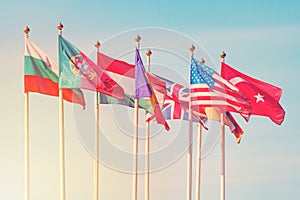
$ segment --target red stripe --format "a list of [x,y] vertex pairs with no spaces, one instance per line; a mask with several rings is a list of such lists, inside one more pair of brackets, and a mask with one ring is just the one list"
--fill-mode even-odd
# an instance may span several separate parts
[[[44,78],[39,76],[29,75],[25,75],[24,78],[24,92],[34,92],[52,96],[59,96],[58,83],[54,82],[50,79]],[[82,93],[81,90],[77,89],[65,89],[67,88],[63,89],[63,97],[66,101],[79,104],[85,107],[85,101]],[[77,90],[78,94],[74,92],[73,91],[73,90]]]
[[54,82],[50,79],[44,78],[39,76],[29,75],[25,75],[24,78],[24,92],[35,92],[52,96],[57,96],[59,95],[58,88],[58,83],[56,82]]
[[117,60],[105,55],[101,53],[98,53],[97,56],[98,56],[97,63],[98,66],[105,70],[115,73],[132,78],[136,77],[135,76],[135,65],[129,64],[123,61]]
[[[79,104],[83,106],[84,109],[86,105],[85,100],[83,94],[80,89],[72,89],[64,88],[62,89],[63,91],[63,96],[64,100],[68,101],[69,102]],[[76,92],[72,92],[74,91],[76,90]]]

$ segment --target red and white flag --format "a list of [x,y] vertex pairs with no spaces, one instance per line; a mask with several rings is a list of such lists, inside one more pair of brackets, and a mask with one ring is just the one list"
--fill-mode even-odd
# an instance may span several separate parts
[[222,77],[230,82],[238,88],[242,94],[248,98],[250,102],[252,109],[252,114],[255,115],[267,116],[274,122],[279,125],[283,122],[285,114],[284,110],[278,102],[281,96],[282,92],[281,88],[275,86],[265,82],[255,79],[240,72],[234,69],[228,65],[222,62],[221,75]]

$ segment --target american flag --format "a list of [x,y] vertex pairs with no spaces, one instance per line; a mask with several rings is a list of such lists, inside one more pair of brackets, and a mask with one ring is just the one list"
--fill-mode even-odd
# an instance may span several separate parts
[[193,110],[200,113],[204,113],[205,107],[215,107],[219,108],[223,112],[235,112],[240,113],[244,115],[250,115],[251,111],[251,107],[248,100],[240,94],[238,89],[233,85],[224,79],[217,73],[212,69],[205,65],[199,62],[199,61],[192,57],[191,63],[190,76],[191,100]]
[[[166,87],[167,93],[165,97],[164,103],[162,107],[162,111],[164,116],[166,120],[174,120],[178,119],[185,120],[189,120],[189,114],[188,110],[189,106],[189,97],[190,99],[189,89],[179,84],[173,82],[165,78],[155,75],[159,78],[166,82]],[[193,122],[199,122],[206,128],[204,125],[207,119],[206,120],[205,114],[199,114],[193,113]],[[147,119],[150,120],[154,119],[154,115]]]

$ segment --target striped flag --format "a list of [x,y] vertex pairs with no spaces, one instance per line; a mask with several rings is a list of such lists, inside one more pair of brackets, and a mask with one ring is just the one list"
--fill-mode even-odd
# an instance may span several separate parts
[[204,113],[206,107],[215,107],[219,108],[221,112],[236,112],[246,116],[249,116],[251,113],[251,107],[248,100],[240,94],[238,89],[233,85],[224,79],[217,73],[212,69],[205,65],[199,62],[199,61],[192,57],[191,62],[190,77],[191,99],[192,109],[200,113]]

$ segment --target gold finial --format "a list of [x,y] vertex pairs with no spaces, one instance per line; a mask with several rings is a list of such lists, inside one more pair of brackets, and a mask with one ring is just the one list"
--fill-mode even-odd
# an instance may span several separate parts
[[195,48],[195,47],[192,43],[190,47],[191,48],[189,48],[192,54],[194,52]]
[[62,31],[63,27],[62,23],[61,22],[57,25],[57,29],[60,31]]
[[205,64],[205,60],[202,58],[200,62],[201,64]]
[[226,56],[226,53],[223,51],[220,55],[221,59],[224,60]]
[[97,41],[94,46],[98,49],[99,49],[101,45],[99,41]]
[[148,51],[146,53],[147,56],[151,56],[152,54],[151,50],[149,48]]
[[30,30],[30,29],[27,25],[24,29],[24,32],[27,36],[29,34]]
[[140,42],[141,38],[138,34],[135,38],[135,40],[138,44]]

